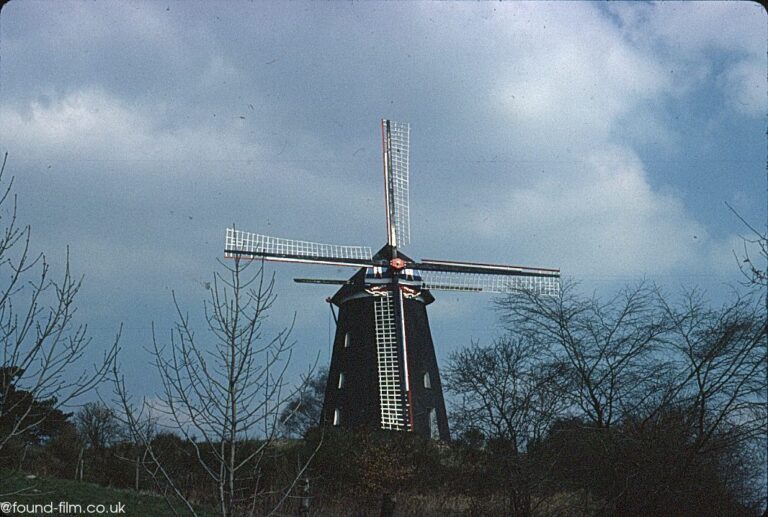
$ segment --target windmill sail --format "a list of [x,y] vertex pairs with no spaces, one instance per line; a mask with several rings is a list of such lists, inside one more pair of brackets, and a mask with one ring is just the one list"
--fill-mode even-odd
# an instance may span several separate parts
[[404,395],[402,388],[400,350],[393,297],[391,291],[385,291],[376,296],[374,300],[379,395],[381,418],[381,428],[387,430],[404,430],[406,418],[403,401]]
[[559,277],[549,276],[520,276],[505,274],[492,274],[477,272],[431,271],[421,271],[420,275],[423,288],[434,290],[505,293],[523,290],[531,291],[537,294],[548,295],[558,295],[560,283]]
[[410,266],[417,271],[422,281],[422,287],[435,290],[468,291],[507,293],[519,290],[526,290],[545,295],[558,295],[560,286],[560,272],[556,269],[489,264],[431,260],[426,260]]
[[382,120],[383,155],[385,180],[385,192],[387,215],[388,243],[395,247],[407,245],[410,241],[409,198],[409,149],[410,127],[408,123],[400,123],[388,120]]
[[226,232],[225,243],[225,258],[232,258],[242,256],[261,258],[267,260],[314,263],[359,267],[366,267],[372,264],[372,251],[370,247],[325,244],[267,236],[228,228]]

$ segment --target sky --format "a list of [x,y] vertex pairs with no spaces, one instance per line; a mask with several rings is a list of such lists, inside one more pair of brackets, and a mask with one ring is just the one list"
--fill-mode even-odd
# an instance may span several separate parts
[[[193,2],[11,1],[0,12],[0,152],[8,154],[7,174],[14,176],[21,222],[31,225],[33,248],[45,252],[55,271],[61,272],[68,247],[73,271],[86,277],[79,299],[79,319],[89,325],[95,349],[103,348],[123,323],[121,362],[131,391],[151,397],[160,385],[149,366],[152,322],[165,342],[174,319],[171,291],[198,322],[207,284],[223,253],[224,229],[235,223],[239,229],[293,239],[379,248],[386,242],[379,120],[385,118],[411,123],[411,244],[402,250],[411,257],[555,267],[587,292],[607,293],[646,278],[672,290],[699,285],[716,300],[740,279],[734,252],[746,230],[725,204],[759,227],[766,222],[767,28],[765,10],[753,2]],[[293,277],[345,278],[354,272],[343,268],[273,264],[280,298],[268,320],[274,330],[295,322],[291,379],[311,365],[330,362],[330,286],[294,284]],[[437,292],[429,313],[439,362],[472,341],[487,342],[500,332],[490,295]]]

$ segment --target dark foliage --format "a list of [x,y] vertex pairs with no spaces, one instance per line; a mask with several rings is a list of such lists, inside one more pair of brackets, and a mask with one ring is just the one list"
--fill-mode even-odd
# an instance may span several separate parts
[[[292,433],[302,439],[236,440],[238,453],[254,458],[253,467],[237,479],[232,492],[237,499],[256,501],[253,513],[259,516],[279,506],[281,514],[324,515],[379,515],[383,501],[395,507],[395,515],[506,515],[510,516],[611,515],[759,516],[763,497],[760,473],[765,461],[766,406],[765,402],[766,316],[752,300],[741,297],[715,309],[706,305],[698,293],[687,293],[674,302],[643,285],[626,290],[608,303],[578,297],[567,286],[560,300],[511,300],[507,307],[519,333],[507,335],[486,346],[475,344],[453,355],[445,372],[446,384],[453,395],[457,438],[452,444],[427,440],[411,433],[373,432],[317,427],[314,410],[321,408],[324,374],[311,378],[309,398],[290,398],[282,415],[303,413]],[[217,486],[203,466],[228,453],[229,442],[212,442],[201,448],[192,436],[146,432],[146,442],[105,439],[101,453],[86,436],[69,439],[75,428],[66,422],[58,436],[31,442],[25,464],[34,469],[72,477],[78,451],[84,447],[84,480],[163,493],[173,489],[165,480],[170,478],[196,508],[217,508]],[[151,461],[147,456],[149,448],[158,456]]]
[[16,461],[20,458],[21,451],[32,445],[38,445],[58,436],[70,425],[66,420],[72,415],[63,412],[56,407],[57,400],[53,398],[41,400],[35,399],[34,394],[30,392],[17,387],[16,383],[23,374],[23,370],[15,367],[1,367],[0,372],[0,435],[7,436],[13,435],[2,450],[0,458],[0,465],[7,467],[17,467]]
[[317,371],[315,375],[311,376],[302,383],[305,387],[285,404],[280,416],[282,431],[285,436],[295,438],[302,437],[311,429],[318,427],[321,419],[323,402],[328,378],[328,369],[324,368]]
[[728,476],[738,472],[738,462],[747,461],[740,450],[729,443],[726,437],[716,438],[716,452],[704,455],[694,453],[695,430],[689,426],[682,412],[673,410],[657,417],[652,424],[638,427],[635,422],[622,422],[610,429],[597,427],[591,423],[576,419],[556,423],[547,438],[530,451],[532,462],[539,466],[554,465],[554,469],[548,469],[547,490],[551,492],[572,492],[578,494],[584,506],[609,515],[755,515],[755,510],[741,500],[742,493],[729,484]]

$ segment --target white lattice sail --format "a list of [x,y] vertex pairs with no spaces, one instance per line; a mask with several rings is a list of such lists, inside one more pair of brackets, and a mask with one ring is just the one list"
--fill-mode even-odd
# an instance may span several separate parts
[[404,415],[403,398],[401,385],[398,350],[397,329],[393,304],[392,292],[384,292],[374,298],[375,323],[380,410],[381,416],[381,428],[387,430],[406,430]]
[[246,232],[229,228],[226,230],[225,247],[225,257],[229,258],[245,255],[280,260],[296,260],[300,261],[325,262],[335,263],[335,259],[341,261],[346,265],[361,266],[369,265],[372,258],[372,251],[370,247],[327,244],[281,238]]
[[394,232],[395,241],[390,243],[399,247],[410,243],[409,194],[409,154],[410,124],[385,120],[385,156],[385,160],[387,185],[388,219],[390,227],[390,232]]
[[520,276],[444,271],[419,271],[422,281],[422,288],[437,290],[507,293],[521,290],[525,290],[544,295],[558,295],[560,290],[560,279],[556,276]]

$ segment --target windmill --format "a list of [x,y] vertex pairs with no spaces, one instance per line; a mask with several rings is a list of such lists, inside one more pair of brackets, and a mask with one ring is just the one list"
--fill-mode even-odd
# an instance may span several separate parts
[[231,229],[226,230],[225,257],[259,258],[266,260],[353,267],[360,268],[349,280],[294,279],[302,283],[335,284],[342,286],[329,301],[339,307],[339,311],[322,417],[324,425],[414,432],[436,439],[449,439],[449,432],[441,383],[426,308],[434,299],[430,291],[437,290],[506,293],[524,288],[543,294],[556,294],[559,289],[560,270],[424,259],[416,262],[399,249],[410,241],[409,196],[409,150],[410,128],[408,124],[381,120],[385,190],[387,244],[374,254],[370,247],[333,245],[273,237]]

